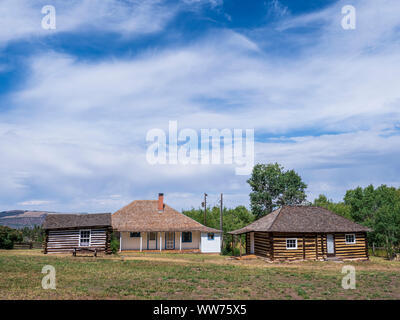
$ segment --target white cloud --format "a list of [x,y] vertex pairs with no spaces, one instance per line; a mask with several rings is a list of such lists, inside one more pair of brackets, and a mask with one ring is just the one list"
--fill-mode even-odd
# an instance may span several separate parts
[[19,202],[18,205],[25,206],[32,206],[47,205],[51,203],[52,203],[52,201],[42,200],[31,200],[27,201]]
[[[31,39],[37,37],[47,36],[62,32],[86,32],[90,31],[107,32],[115,32],[123,36],[145,35],[162,31],[165,27],[178,12],[190,9],[190,4],[184,1],[168,2],[161,0],[72,0],[68,1],[58,0],[49,1],[43,0],[32,1],[28,0],[1,0],[0,5],[0,48],[10,41]],[[41,26],[42,18],[46,16],[40,12],[44,6],[50,4],[56,8],[56,30],[44,30]],[[220,6],[220,1],[213,0],[209,1],[196,1],[197,8],[210,2],[212,7]]]
[[[196,206],[203,192],[217,195],[222,191],[246,203],[248,191],[245,177],[234,176],[234,168],[221,166],[151,166],[145,162],[145,138],[147,130],[154,128],[167,129],[169,120],[178,120],[179,128],[254,128],[259,141],[256,146],[256,160],[266,162],[277,161],[300,172],[309,184],[311,197],[327,191],[329,197],[341,198],[345,189],[361,184],[392,182],[397,174],[400,142],[395,122],[400,116],[397,76],[400,71],[400,52],[396,38],[400,22],[396,18],[399,11],[383,10],[388,15],[383,27],[374,19],[373,10],[377,5],[375,1],[364,1],[360,6],[357,33],[336,29],[341,24],[334,7],[317,14],[327,21],[322,36],[310,47],[292,57],[277,57],[262,51],[256,42],[236,32],[225,30],[212,32],[196,43],[176,48],[144,53],[133,59],[93,62],[81,62],[73,57],[56,53],[46,54],[32,59],[30,74],[25,87],[10,97],[11,110],[1,115],[0,148],[2,152],[0,192],[14,202],[31,196],[31,191],[47,193],[58,201],[50,208],[59,210],[96,211],[113,210],[135,198],[156,198],[158,192],[164,192],[178,208]],[[315,19],[306,16],[290,22],[293,28]],[[270,134],[283,138],[272,143],[262,137]],[[361,16],[364,11],[374,27],[363,24]],[[399,8],[396,1],[385,1],[395,9]],[[378,47],[368,50],[373,43],[379,43]]]

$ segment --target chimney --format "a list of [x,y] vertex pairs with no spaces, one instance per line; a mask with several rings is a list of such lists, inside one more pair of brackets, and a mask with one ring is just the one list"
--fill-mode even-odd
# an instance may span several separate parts
[[164,211],[164,195],[163,193],[159,193],[158,202],[158,212],[161,213]]

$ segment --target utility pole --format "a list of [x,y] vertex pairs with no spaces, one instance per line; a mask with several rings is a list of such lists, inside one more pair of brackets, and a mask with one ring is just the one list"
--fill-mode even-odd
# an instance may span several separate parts
[[204,225],[206,225],[206,221],[207,207],[207,202],[206,202],[207,200],[206,199],[208,195],[206,194],[208,193],[204,193],[204,203],[203,201],[202,206],[204,206]]
[[223,248],[223,193],[221,193],[220,204],[220,222],[221,238],[221,252]]
[[223,231],[223,193],[221,193],[220,198],[220,230]]

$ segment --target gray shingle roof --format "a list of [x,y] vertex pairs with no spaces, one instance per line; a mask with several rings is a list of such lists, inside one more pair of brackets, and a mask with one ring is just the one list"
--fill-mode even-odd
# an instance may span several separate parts
[[45,219],[43,226],[44,229],[62,229],[69,228],[92,227],[111,227],[111,213],[97,213],[93,214],[48,214]]
[[325,233],[330,232],[360,232],[371,231],[371,229],[351,221],[324,208],[308,206],[284,206],[276,210],[243,228],[230,232],[230,234],[239,234],[256,231],[265,232],[291,232],[310,233],[321,232]]
[[120,231],[143,232],[178,231],[195,231],[219,233],[222,231],[205,226],[165,204],[163,212],[158,211],[158,200],[136,200],[116,212],[112,216],[112,225],[115,230]]

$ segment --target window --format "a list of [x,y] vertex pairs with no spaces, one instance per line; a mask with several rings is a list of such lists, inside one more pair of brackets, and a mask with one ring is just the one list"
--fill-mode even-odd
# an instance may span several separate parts
[[80,233],[80,246],[90,246],[90,239],[91,231],[89,230],[81,230]]
[[354,244],[356,243],[355,234],[345,234],[345,238],[346,244]]
[[130,237],[132,238],[136,237],[140,237],[140,232],[130,232]]
[[182,232],[182,242],[192,242],[192,232]]
[[150,232],[149,235],[149,240],[151,241],[155,241],[156,239],[156,232]]
[[214,233],[208,233],[208,240],[214,240]]
[[297,238],[293,238],[291,239],[286,239],[286,249],[297,249]]

